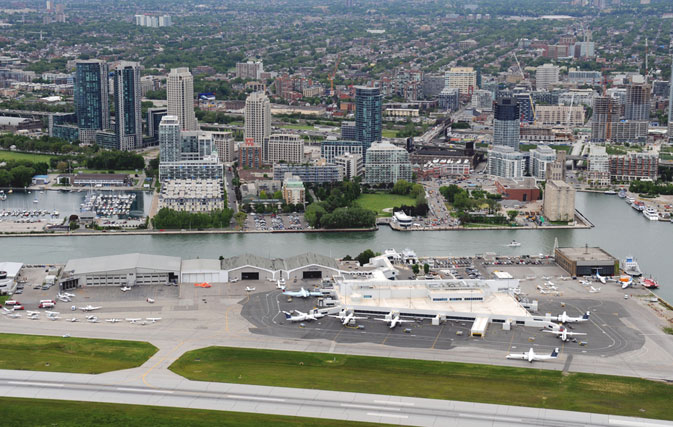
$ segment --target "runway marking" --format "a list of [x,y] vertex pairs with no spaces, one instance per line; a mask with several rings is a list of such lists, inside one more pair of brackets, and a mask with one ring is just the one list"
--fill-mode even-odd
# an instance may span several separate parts
[[143,383],[149,387],[155,388],[155,387],[148,383],[146,379],[147,375],[149,375],[154,368],[156,367],[165,360],[172,354],[181,346],[185,343],[185,340],[183,340],[175,347],[165,356],[158,361],[152,366],[141,376]]
[[523,419],[519,418],[515,418],[499,416],[482,415],[474,414],[470,414],[460,413],[456,415],[461,418],[467,418],[480,419],[492,421],[503,421],[511,423],[516,422],[523,422]]
[[133,388],[117,387],[116,390],[121,391],[125,391],[143,393],[154,393],[171,394],[175,392],[168,390],[147,389],[137,388]]
[[401,418],[406,419],[409,417],[406,415],[394,414],[376,413],[370,412],[372,413],[367,413],[368,416],[382,417],[397,418]]
[[385,345],[386,342],[392,331],[392,329],[389,329],[384,339],[381,344],[381,345]]
[[653,426],[651,427],[658,426],[662,426],[666,424],[648,422],[642,421],[635,421],[616,419],[611,418],[608,423],[611,425],[626,426],[633,426],[642,427]]
[[431,347],[433,349],[435,349],[435,346],[438,341],[439,338],[445,326],[445,324],[443,324],[433,343]]
[[250,400],[260,401],[279,402],[284,402],[287,400],[280,398],[261,397],[253,396],[231,395],[227,395],[226,397],[231,399]]
[[64,387],[64,385],[62,384],[46,383],[39,382],[17,381],[7,381],[8,384],[17,385],[39,386],[46,387]]
[[408,406],[415,406],[415,403],[407,402],[389,401],[375,400],[374,403],[388,405]]
[[383,408],[375,406],[369,405],[353,404],[345,403],[341,403],[340,406],[343,407],[353,408],[364,409],[387,410],[385,411],[399,411],[402,409],[398,408]]

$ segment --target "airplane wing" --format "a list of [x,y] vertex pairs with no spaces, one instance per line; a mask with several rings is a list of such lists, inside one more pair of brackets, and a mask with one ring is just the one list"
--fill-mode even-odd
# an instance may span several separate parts
[[557,330],[548,330],[546,329],[541,332],[556,334],[556,335],[560,335],[564,332],[563,331]]
[[511,353],[506,356],[507,359],[526,360],[528,359],[528,353]]

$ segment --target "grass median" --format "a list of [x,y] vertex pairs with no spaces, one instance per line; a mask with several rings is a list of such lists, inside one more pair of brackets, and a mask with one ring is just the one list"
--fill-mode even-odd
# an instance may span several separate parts
[[9,369],[60,372],[95,374],[117,370],[132,368],[142,365],[146,361],[156,352],[157,348],[147,342],[81,338],[67,337],[69,338],[36,335],[0,334],[0,369]]
[[[62,400],[32,399],[0,397],[0,406],[5,409],[5,414],[13,413],[10,425],[17,426],[97,426],[154,427],[179,425],[192,427],[207,426],[254,426],[267,425],[277,427],[299,427],[304,426],[341,427],[346,423],[341,420],[334,420],[248,413],[152,406],[70,401]],[[349,426],[363,427],[381,425],[348,421]]]
[[564,374],[558,371],[473,364],[345,355],[220,347],[209,347],[186,353],[169,367],[173,372],[192,380],[344,391],[466,401],[643,417],[673,420],[673,412],[669,409],[673,402],[673,385],[636,378],[577,373]]

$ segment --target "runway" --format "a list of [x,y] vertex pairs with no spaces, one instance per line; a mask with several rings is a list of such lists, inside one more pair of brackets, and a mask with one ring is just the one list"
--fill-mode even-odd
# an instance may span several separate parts
[[542,426],[633,426],[648,427],[671,426],[673,423],[646,419],[553,410],[441,400],[412,398],[356,393],[190,381],[168,372],[158,372],[152,376],[152,386],[127,382],[126,371],[96,375],[0,370],[0,396],[148,405],[273,414],[421,426],[503,426],[519,425]]

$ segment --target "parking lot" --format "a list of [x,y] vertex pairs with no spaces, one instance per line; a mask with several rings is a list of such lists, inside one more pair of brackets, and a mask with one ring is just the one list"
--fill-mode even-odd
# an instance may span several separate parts
[[260,214],[252,213],[246,219],[245,230],[272,231],[299,230],[305,230],[308,226],[305,221],[303,214],[296,213],[290,214]]

